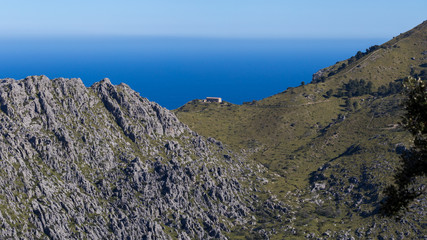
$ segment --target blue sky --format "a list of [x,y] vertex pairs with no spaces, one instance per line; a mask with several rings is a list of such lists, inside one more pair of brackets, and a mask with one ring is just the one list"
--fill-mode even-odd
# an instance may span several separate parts
[[161,36],[221,37],[288,38],[390,38],[413,27],[426,20],[427,0],[422,0],[353,0],[349,1],[341,0],[300,0],[296,1],[276,0],[215,0],[211,1],[195,0],[84,0],[14,0],[6,1],[0,0],[0,32],[2,36],[52,36],[71,35],[75,36],[88,35],[138,35]]

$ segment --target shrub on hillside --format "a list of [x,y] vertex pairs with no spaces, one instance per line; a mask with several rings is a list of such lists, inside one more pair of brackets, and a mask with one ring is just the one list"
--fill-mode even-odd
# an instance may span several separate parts
[[358,80],[351,80],[342,87],[345,92],[339,90],[336,96],[341,97],[345,96],[350,98],[364,95],[368,94],[372,94],[372,89],[373,85],[371,81],[366,81],[362,79]]
[[407,208],[410,203],[416,198],[425,193],[426,189],[424,185],[416,184],[416,177],[427,177],[427,82],[420,79],[409,78],[405,81],[404,86],[405,92],[407,96],[404,105],[406,112],[402,120],[402,126],[411,133],[414,139],[413,145],[410,149],[403,152],[401,156],[401,165],[394,177],[395,181],[393,185],[388,186],[385,191],[386,198],[385,198],[381,209],[383,214],[387,216],[391,216],[396,214],[400,211]]

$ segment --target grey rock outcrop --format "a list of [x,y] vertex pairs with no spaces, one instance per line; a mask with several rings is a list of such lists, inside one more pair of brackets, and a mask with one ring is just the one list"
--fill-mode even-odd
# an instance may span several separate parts
[[312,82],[310,83],[316,83],[321,81],[323,76],[323,78],[327,77],[325,75],[328,70],[329,72],[329,68],[323,68],[325,69],[321,69],[317,71],[317,72],[312,75]]
[[0,223],[0,238],[99,239],[205,239],[213,238],[226,239],[225,233],[237,225],[244,224],[251,219],[246,189],[241,183],[242,171],[252,171],[243,165],[239,158],[213,139],[208,140],[192,131],[178,120],[173,113],[144,98],[124,84],[115,86],[105,79],[88,88],[78,79],[57,79],[51,80],[44,76],[33,76],[21,80],[5,79],[0,82]]

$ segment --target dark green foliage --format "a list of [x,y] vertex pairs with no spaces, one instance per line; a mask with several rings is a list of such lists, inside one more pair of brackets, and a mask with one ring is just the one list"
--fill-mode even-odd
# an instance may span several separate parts
[[352,110],[352,106],[351,101],[350,99],[346,99],[345,102],[345,107],[347,111],[351,111]]
[[366,53],[370,53],[377,50],[381,48],[379,45],[374,45],[372,46],[368,49],[366,49]]
[[333,93],[333,89],[329,89],[326,93],[325,97],[328,98],[330,98],[331,97]]
[[383,85],[379,87],[377,92],[376,95],[382,97],[388,96],[393,94],[400,93],[403,89],[403,87],[402,82],[398,81],[399,82],[390,82],[387,87],[387,85]]
[[416,80],[413,78],[409,78],[406,82],[404,86],[408,97],[405,103],[405,108],[407,112],[403,118],[403,124],[411,133],[415,138],[415,142],[414,140],[415,147],[420,147],[427,148],[426,144],[427,144],[427,92],[426,82],[420,79]]
[[359,107],[359,105],[357,101],[355,101],[354,103],[353,101],[353,106],[354,110],[357,110]]
[[332,76],[336,74],[342,70],[348,65],[344,63],[342,63],[342,64],[337,70],[333,71],[331,71],[328,75],[328,77]]
[[427,80],[427,72],[426,70],[422,70],[418,73],[413,72],[415,71],[411,71],[411,76],[415,78],[419,78],[423,80]]
[[[368,81],[368,82],[362,79],[358,80],[351,80],[346,84],[344,84],[343,88],[346,92],[341,94],[344,96],[351,97],[349,98],[354,97],[361,96],[367,94],[371,94],[373,85],[371,81]],[[343,96],[338,96],[338,97],[342,97]]]
[[358,51],[355,56],[356,60],[357,60],[363,57],[364,55],[365,54],[360,51]]
[[[366,52],[358,51],[355,56],[353,56],[347,60],[347,63],[342,63],[337,69],[333,70],[332,70],[328,73],[327,77],[331,77],[331,76],[335,75],[343,70],[349,65],[360,59],[365,56],[381,48],[385,48],[384,47],[376,45],[375,45],[365,50],[367,51],[364,51]],[[326,78],[325,76],[322,76],[318,78],[317,77],[316,81],[312,81],[312,83],[325,82]]]
[[416,177],[425,177],[427,174],[427,89],[426,82],[419,79],[410,78],[406,80],[404,85],[407,98],[404,105],[407,113],[403,116],[402,125],[414,136],[414,145],[408,150],[404,151],[401,157],[401,166],[398,170],[395,176],[395,184],[387,187],[385,191],[386,197],[382,206],[382,213],[387,216],[395,215],[401,210],[405,208],[417,197],[426,191],[415,183]]
[[382,47],[377,45],[373,45],[364,52],[358,51],[355,56],[351,57],[348,61],[348,63],[349,65],[365,56],[372,52],[384,47]]
[[421,74],[418,74],[418,77],[424,80],[427,80],[427,71],[423,70],[419,73]]
[[345,101],[345,107],[346,111],[350,111],[357,110],[359,106],[359,103],[356,101],[351,101],[348,97]]
[[303,80],[301,83],[301,86],[304,86],[305,84],[305,82]]
[[318,78],[317,79],[312,81],[311,83],[314,83],[325,82],[326,78],[325,76],[322,76]]

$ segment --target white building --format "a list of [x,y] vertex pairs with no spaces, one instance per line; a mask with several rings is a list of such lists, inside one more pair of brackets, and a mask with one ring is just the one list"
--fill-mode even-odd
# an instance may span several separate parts
[[220,103],[222,102],[222,98],[216,97],[205,97],[207,98],[203,101],[206,102],[215,102]]

